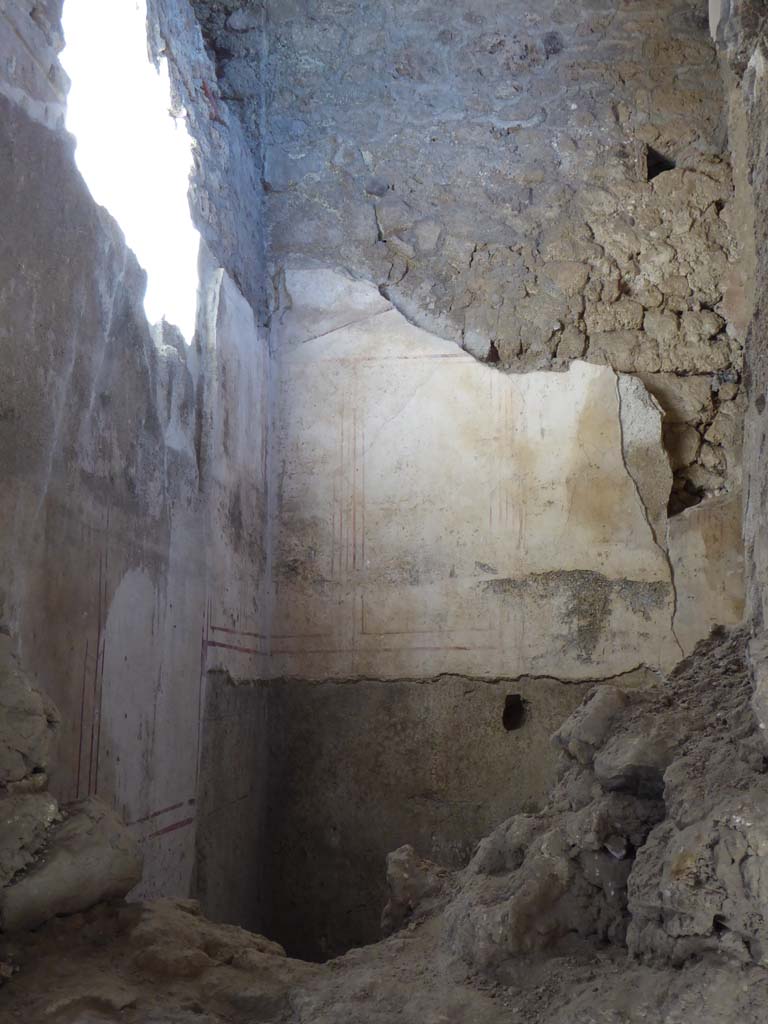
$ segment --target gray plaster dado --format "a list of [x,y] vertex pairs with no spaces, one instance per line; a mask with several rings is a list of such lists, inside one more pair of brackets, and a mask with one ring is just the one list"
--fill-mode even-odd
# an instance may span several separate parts
[[[549,736],[582,700],[584,688],[545,678],[483,680],[449,675],[427,680],[320,682],[277,680],[235,684],[225,672],[211,674],[201,777],[198,890],[208,913],[268,933],[299,957],[324,959],[380,938],[380,915],[386,899],[386,854],[407,842],[442,865],[462,867],[486,831],[513,812],[538,810],[556,774]],[[506,698],[516,695],[522,700],[520,718],[509,731],[503,721]],[[639,672],[622,681],[627,688],[653,683],[652,672]]]

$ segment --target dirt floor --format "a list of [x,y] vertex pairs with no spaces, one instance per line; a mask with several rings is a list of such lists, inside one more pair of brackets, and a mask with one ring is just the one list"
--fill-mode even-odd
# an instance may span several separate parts
[[99,907],[88,914],[56,921],[14,945],[13,953],[18,972],[0,995],[0,1016],[10,1024],[34,1024],[47,1021],[87,1024],[116,1021],[137,1024],[277,1021],[304,1024],[490,1024],[503,1021],[524,1024],[752,1024],[764,1024],[768,1002],[768,972],[760,968],[741,967],[715,957],[671,971],[629,961],[626,952],[608,947],[551,955],[539,954],[515,958],[491,975],[471,976],[440,950],[440,916],[411,923],[402,933],[321,966],[287,959],[266,941],[235,928],[213,925],[199,917],[193,903],[162,901],[145,905]]

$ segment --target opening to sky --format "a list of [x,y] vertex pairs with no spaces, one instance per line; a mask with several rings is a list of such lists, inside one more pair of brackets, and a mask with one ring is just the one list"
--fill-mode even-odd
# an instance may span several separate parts
[[72,83],[68,101],[67,128],[77,139],[76,162],[95,200],[113,215],[149,278],[144,305],[148,319],[154,323],[164,319],[178,327],[189,343],[194,335],[197,299],[199,236],[192,222],[187,198],[193,145],[184,118],[171,115],[171,94],[167,61],[163,58],[158,71],[147,55],[146,0],[64,0],[63,21],[66,45],[60,59]]

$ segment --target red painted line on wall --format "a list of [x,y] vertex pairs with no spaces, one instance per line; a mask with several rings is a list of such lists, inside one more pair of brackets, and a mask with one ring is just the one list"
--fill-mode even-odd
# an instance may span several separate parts
[[336,506],[337,484],[335,473],[333,475],[332,497],[331,512],[331,544],[330,551],[331,561],[330,576],[333,580],[335,567],[335,539],[336,517]]
[[380,363],[394,361],[414,361],[451,360],[466,364],[473,357],[460,352],[456,355],[448,354],[436,354],[430,355],[422,354],[410,356],[356,356],[352,357],[332,356],[318,358],[316,362],[332,362],[344,364],[349,363]]
[[93,760],[95,743],[96,705],[96,697],[99,666],[99,656],[101,639],[102,617],[102,590],[103,556],[101,553],[99,559],[98,593],[97,602],[97,631],[96,654],[94,674],[92,689],[91,724],[89,755],[88,794],[93,793],[92,786]]
[[162,815],[181,808],[188,805],[194,805],[196,801],[193,797],[188,800],[179,802],[155,811],[141,818],[126,822],[126,825],[131,826],[144,823]]
[[361,437],[361,558],[363,571],[366,567],[365,558],[365,545],[366,541],[365,530],[366,491],[365,476],[366,453],[365,438],[365,425],[363,422]]
[[81,703],[79,733],[78,754],[76,774],[76,785],[75,798],[79,800],[80,794],[80,789],[84,724],[84,717],[87,665],[87,661],[89,648],[89,640],[86,636],[86,641],[83,665],[82,683],[81,690]]
[[352,453],[352,568],[355,572],[357,563],[357,439],[357,410],[355,406],[353,409],[353,430]]
[[205,675],[207,667],[207,654],[209,643],[210,611],[210,597],[206,605],[201,631],[201,658],[198,688],[197,729],[195,764],[195,787],[197,788],[200,766],[201,747],[203,691]]
[[299,655],[314,654],[331,655],[344,654],[377,655],[383,653],[400,653],[407,654],[414,651],[499,651],[497,646],[466,646],[458,645],[418,646],[414,645],[394,648],[383,647],[371,648],[323,649],[308,649],[286,650],[275,649],[271,653],[282,655]]
[[297,639],[304,639],[315,638],[313,639],[327,638],[332,635],[328,633],[321,633],[309,634],[305,633],[293,634],[280,634],[274,633],[271,638],[272,640]]
[[236,630],[228,627],[218,626],[210,625],[210,632],[221,632],[227,634],[251,637],[264,640],[268,638],[263,634],[253,632]]
[[152,839],[178,830],[195,822],[195,816],[182,820],[150,834],[144,838],[147,840]]
[[[96,754],[94,788],[94,793],[98,793],[100,758],[100,750],[103,703],[103,695],[106,637],[106,631],[102,640],[101,661],[101,669],[99,681],[98,717],[97,726]],[[110,533],[111,503],[108,503],[106,514],[105,547],[103,593],[102,604],[106,614],[109,576]]]
[[[352,536],[352,515],[354,510],[353,479],[350,482],[349,477],[354,475],[354,455],[352,455],[352,470],[350,475],[349,465],[346,466],[346,477],[343,478],[345,486],[343,498],[345,504],[349,495],[351,507],[345,507],[345,530],[343,542],[344,546],[344,568],[345,572],[349,572],[351,561],[351,556],[350,539]],[[348,437],[346,441],[345,457],[348,463],[350,463],[350,451]],[[348,424],[346,420],[346,405],[344,409],[345,423],[348,432]]]
[[343,471],[343,413],[343,407],[339,422],[338,475],[338,491],[335,498],[336,504],[336,510],[338,518],[338,541],[334,544],[334,548],[338,550],[338,573],[341,577],[343,566],[343,518],[344,514],[343,503],[344,490]]
[[209,641],[208,646],[211,647],[224,649],[244,653],[263,655],[265,652],[259,649],[232,644],[216,641]]
[[[98,690],[98,713],[96,733],[96,748],[94,772],[94,794],[98,793],[100,753],[101,728],[102,720],[104,664],[105,660],[106,635],[102,638],[101,653],[101,666]],[[105,600],[106,598],[106,583],[105,585]]]

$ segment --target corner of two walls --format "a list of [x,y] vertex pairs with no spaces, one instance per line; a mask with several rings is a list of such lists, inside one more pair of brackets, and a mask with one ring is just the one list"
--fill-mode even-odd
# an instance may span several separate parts
[[[5,5],[3,41],[20,38],[14,80],[3,79],[0,171],[8,201],[2,244],[8,352],[0,450],[7,481],[0,498],[2,617],[17,635],[27,666],[60,708],[64,722],[56,787],[64,801],[97,792],[113,803],[143,840],[148,862],[141,893],[186,893],[193,881],[197,829],[197,889],[217,915],[255,925],[272,915],[259,872],[277,805],[277,849],[298,851],[290,870],[300,878],[320,833],[328,871],[354,870],[334,815],[342,803],[354,810],[353,823],[371,814],[349,788],[364,754],[372,765],[358,777],[381,787],[405,742],[408,752],[383,799],[408,811],[394,823],[405,837],[422,821],[433,823],[422,836],[459,860],[470,837],[539,796],[550,779],[532,775],[524,756],[581,697],[571,682],[633,673],[626,684],[647,682],[644,666],[668,667],[718,615],[726,596],[737,615],[738,584],[723,586],[718,560],[733,537],[731,513],[691,509],[663,536],[668,477],[657,406],[608,367],[576,361],[567,373],[501,374],[451,343],[412,325],[373,287],[331,267],[303,266],[286,274],[285,302],[273,323],[277,365],[272,369],[265,330],[254,317],[261,286],[248,287],[246,252],[259,228],[254,182],[240,130],[209,85],[216,79],[187,3],[175,0],[157,15],[201,151],[192,198],[209,247],[202,254],[198,342],[187,349],[171,329],[150,330],[141,307],[143,276],[114,222],[93,203],[74,165],[71,139],[61,130],[65,88],[56,76],[56,25],[33,20],[25,2]],[[299,810],[305,834],[292,844],[289,799],[308,800],[301,775],[313,766],[344,766],[327,787],[329,803]],[[450,760],[459,734],[467,767],[478,750],[498,749],[500,805],[489,800],[481,764],[454,773]],[[517,738],[504,734],[500,712],[508,688],[529,702],[530,719]],[[372,905],[379,887],[377,863],[362,868],[356,883]],[[365,856],[381,856],[395,831],[365,838]],[[685,595],[707,595],[707,610],[698,626]],[[460,836],[437,828],[459,806]],[[369,930],[371,905],[353,928]],[[251,268],[264,267],[260,239]],[[478,711],[468,728],[467,701]],[[274,680],[230,686],[230,680]]]
[[[738,489],[666,520],[671,471],[661,441],[662,412],[638,379],[612,370],[643,368],[635,353],[603,351],[597,343],[624,344],[630,334],[616,330],[627,303],[610,306],[606,323],[594,313],[595,350],[564,373],[503,375],[449,341],[413,325],[366,279],[377,279],[359,252],[340,241],[340,261],[358,275],[319,259],[362,201],[333,191],[334,173],[351,189],[373,160],[348,139],[323,167],[323,151],[286,165],[279,143],[265,164],[275,225],[277,309],[273,318],[275,428],[269,454],[272,609],[267,628],[234,601],[210,614],[205,628],[208,663],[229,671],[211,674],[203,736],[197,888],[213,915],[262,927],[284,940],[308,933],[302,953],[316,955],[375,937],[375,907],[381,895],[384,854],[410,838],[436,859],[459,864],[468,844],[508,813],[537,804],[552,777],[545,736],[581,697],[575,682],[620,677],[622,685],[640,685],[676,662],[715,622],[738,622],[743,608]],[[673,349],[681,340],[649,333],[644,340],[660,355],[641,379],[661,399],[681,438],[692,420],[688,405],[712,405],[710,382],[694,356],[691,367]],[[250,33],[201,3],[224,37],[223,88],[239,96]],[[670,198],[685,171],[677,171],[666,188],[642,185],[643,214],[684,222],[686,210]],[[524,696],[529,713],[525,729],[508,736],[501,721],[507,691]],[[425,242],[416,226],[410,250],[440,259],[445,232]],[[621,243],[604,223],[600,240],[621,264]],[[339,203],[339,223],[307,222],[308,210],[332,212]],[[345,877],[358,895],[359,914],[340,888]],[[691,176],[690,189],[706,189],[706,174]],[[386,199],[372,201],[381,227]],[[658,278],[663,254],[647,258]],[[371,804],[377,807],[377,828],[369,829]],[[595,269],[590,302],[603,273]],[[536,749],[537,772],[524,755]]]
[[[62,803],[97,794],[116,808],[145,847],[145,875],[138,894],[188,894],[194,874],[201,730],[209,645],[227,634],[213,631],[246,617],[252,630],[268,631],[268,579],[266,457],[268,425],[268,354],[265,334],[235,283],[203,245],[197,337],[189,347],[170,326],[149,327],[142,306],[145,278],[116,223],[93,200],[74,163],[73,140],[63,129],[67,85],[56,58],[62,42],[57,10],[19,0],[2,6],[0,33],[4,59],[0,76],[0,177],[5,198],[1,255],[4,371],[0,392],[0,453],[4,482],[1,497],[0,611],[3,626],[13,634],[26,669],[62,712],[62,727],[52,788]],[[240,130],[235,121],[203,126],[222,152]],[[201,174],[196,199],[210,186]]]
[[[308,20],[300,7],[268,4],[270,103],[263,178],[278,308],[272,321],[275,385],[273,617],[268,675],[238,694],[243,749],[251,743],[244,714],[250,700],[268,748],[265,817],[269,932],[303,954],[324,955],[375,937],[385,853],[412,840],[423,854],[456,865],[490,822],[540,800],[553,769],[542,736],[596,678],[639,686],[678,661],[715,622],[738,623],[743,609],[739,459],[741,329],[738,325],[738,244],[730,228],[731,181],[718,136],[721,92],[701,13],[675,2],[663,22],[650,2],[615,11],[511,4],[475,15],[454,4],[437,34],[423,4],[402,25],[383,8],[341,25],[334,5],[318,3]],[[250,29],[204,1],[225,88],[247,105]],[[504,731],[505,697],[524,699],[529,717],[518,731]],[[667,522],[670,472],[661,429],[674,463],[677,505],[707,498]],[[653,152],[674,169],[651,175]],[[338,46],[339,33],[355,34],[355,47]]]

